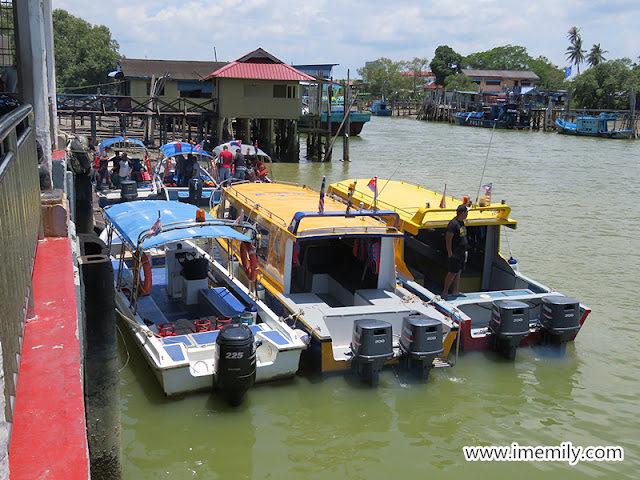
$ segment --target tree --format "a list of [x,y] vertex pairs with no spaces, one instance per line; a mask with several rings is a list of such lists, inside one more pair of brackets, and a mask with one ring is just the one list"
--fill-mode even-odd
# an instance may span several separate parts
[[471,78],[465,74],[459,73],[460,74],[449,75],[445,80],[445,86],[447,90],[470,91],[479,92],[479,85],[473,82]]
[[578,75],[580,72],[579,65],[584,62],[584,56],[585,50],[582,49],[582,41],[581,37],[579,33],[580,29],[574,26],[569,29],[567,36],[569,40],[571,45],[567,48],[566,53],[567,57],[569,61],[577,66]]
[[605,61],[604,53],[608,51],[601,49],[600,44],[594,44],[591,50],[587,56],[587,63],[592,67],[593,67]]
[[451,47],[444,45],[440,45],[435,51],[434,57],[430,64],[431,70],[436,78],[436,85],[445,86],[445,80],[448,76],[456,74],[461,72],[463,57],[452,49]]
[[97,85],[109,83],[108,72],[115,70],[116,62],[120,57],[118,43],[111,37],[111,33],[107,27],[92,25],[84,20],[76,17],[61,9],[57,9],[52,12],[57,89],[61,91],[69,90],[73,87],[91,86],[87,91],[95,91]]
[[640,71],[632,68],[631,59],[624,58],[601,63],[589,69],[573,81],[571,89],[572,97],[578,108],[603,109],[621,109],[628,108],[629,104],[628,94],[633,86],[636,91],[640,91]]
[[401,75],[402,62],[394,62],[386,57],[382,57],[372,62],[369,62],[363,67],[357,70],[368,87],[367,89],[372,95],[380,97],[384,96],[389,97],[406,87],[406,79]]
[[411,61],[401,62],[403,67],[404,71],[410,73],[411,81],[411,89],[415,94],[417,78],[421,78],[421,74],[424,70],[429,64],[428,60],[425,56],[424,58],[414,57]]

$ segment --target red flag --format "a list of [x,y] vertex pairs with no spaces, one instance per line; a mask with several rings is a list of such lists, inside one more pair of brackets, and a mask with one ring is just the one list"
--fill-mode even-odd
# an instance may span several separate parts
[[374,176],[369,182],[367,185],[367,186],[374,194],[377,193],[377,177]]
[[446,208],[446,183],[445,185],[442,198],[440,203],[439,208]]

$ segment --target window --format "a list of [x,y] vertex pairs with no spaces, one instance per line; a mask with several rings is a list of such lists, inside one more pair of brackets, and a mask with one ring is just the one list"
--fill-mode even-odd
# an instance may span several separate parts
[[[147,94],[148,95],[152,94],[151,93],[151,82],[147,82],[146,88]],[[164,84],[161,90],[158,95],[159,96],[164,96],[165,94],[165,93]]]
[[531,86],[533,82],[524,80],[520,82],[521,86]]
[[489,86],[489,85],[494,86],[500,86],[501,84],[501,80],[490,79],[486,79],[488,80],[485,80],[485,84]]
[[267,257],[270,238],[270,233],[269,229],[259,224],[256,224],[257,229],[259,236],[259,240],[257,243],[257,256],[263,260],[267,262]]
[[285,85],[277,85],[277,84],[273,86],[273,97],[276,98],[286,98],[287,92],[287,86]]

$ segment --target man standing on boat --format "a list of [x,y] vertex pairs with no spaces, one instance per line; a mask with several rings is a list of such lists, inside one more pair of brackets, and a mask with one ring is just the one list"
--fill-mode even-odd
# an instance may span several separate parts
[[[246,162],[245,157],[240,148],[238,148],[235,155],[234,160],[234,164],[235,168],[234,175],[237,179],[243,181],[245,180]],[[246,150],[249,152],[249,149]]]
[[457,296],[461,295],[459,288],[460,279],[462,271],[466,262],[467,254],[467,230],[464,222],[468,215],[468,208],[464,203],[457,207],[457,214],[448,224],[445,237],[445,241],[448,257],[448,272],[445,278],[442,298],[447,295],[451,286],[453,296]]
[[221,183],[225,181],[230,179],[231,175],[231,169],[233,162],[234,157],[232,153],[228,151],[228,147],[225,145],[222,152],[219,155],[220,161],[219,174]]

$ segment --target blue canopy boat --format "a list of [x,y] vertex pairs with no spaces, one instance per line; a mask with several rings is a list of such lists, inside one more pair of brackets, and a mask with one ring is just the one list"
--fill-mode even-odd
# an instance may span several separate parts
[[290,328],[259,299],[253,286],[245,287],[232,271],[225,269],[210,253],[214,239],[223,239],[234,244],[240,243],[250,259],[255,257],[251,238],[256,238],[255,226],[216,219],[194,205],[170,201],[149,200],[112,205],[104,209],[106,228],[101,237],[107,243],[114,268],[117,312],[128,328],[166,394],[173,395],[217,388],[236,405],[252,383],[290,377],[297,372],[301,350],[306,348],[303,333]]
[[161,197],[166,200],[185,202],[200,206],[211,206],[219,201],[220,195],[220,189],[216,180],[216,176],[211,167],[214,157],[199,146],[191,143],[174,141],[160,147],[163,157],[154,168],[154,180]]
[[480,112],[459,112],[454,115],[454,119],[458,125],[490,128],[511,129],[530,129],[530,111],[527,109],[521,109],[518,105],[509,103],[510,104],[492,104],[488,110]]
[[618,116],[614,114],[602,113],[596,117],[585,115],[576,116],[574,123],[564,119],[556,119],[557,130],[559,134],[564,134],[582,136],[591,136],[616,139],[627,139],[631,138],[633,132],[629,129],[616,129],[616,123],[618,120]]
[[371,108],[370,106],[370,111],[373,115],[378,116],[392,116],[392,111],[389,105],[386,101],[377,100],[373,102]]

